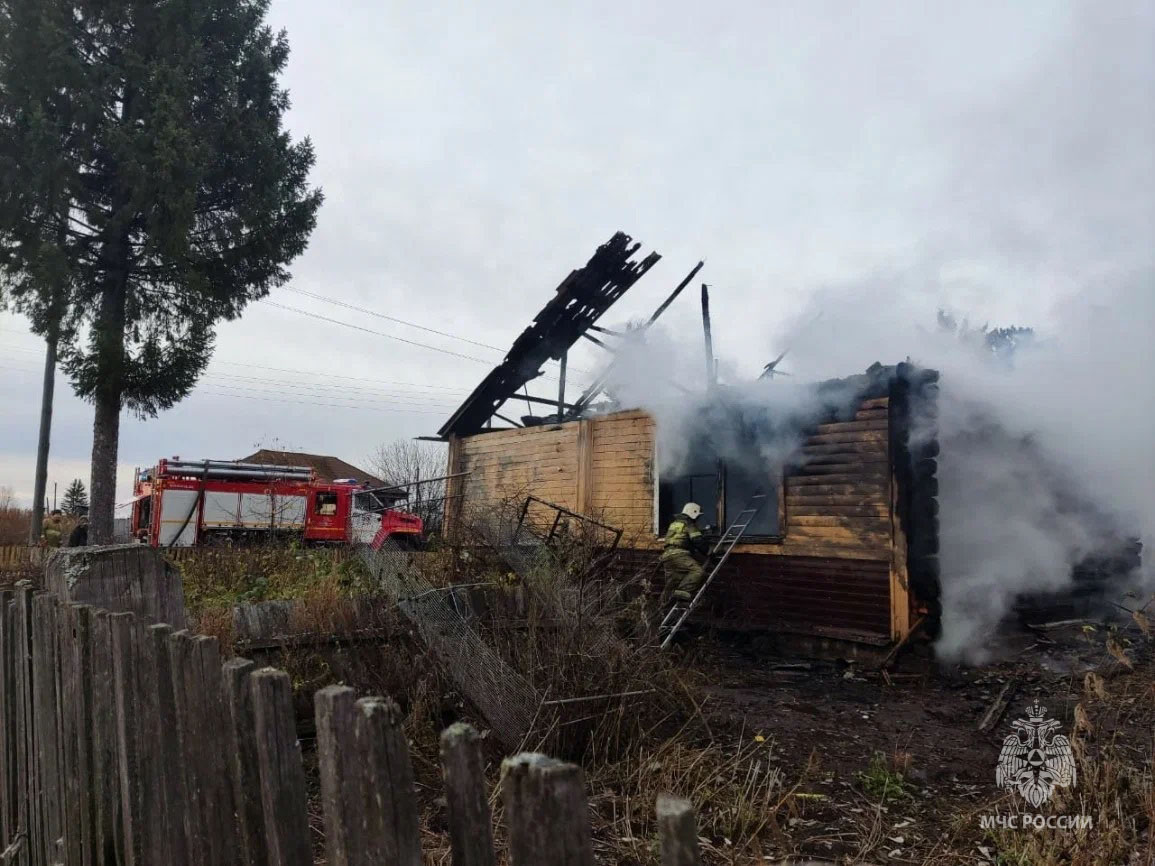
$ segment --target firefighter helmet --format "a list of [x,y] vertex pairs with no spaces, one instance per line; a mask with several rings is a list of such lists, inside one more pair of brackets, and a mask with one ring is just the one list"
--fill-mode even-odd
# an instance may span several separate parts
[[696,503],[690,502],[685,505],[682,510],[682,513],[693,520],[695,520],[702,514],[702,507]]

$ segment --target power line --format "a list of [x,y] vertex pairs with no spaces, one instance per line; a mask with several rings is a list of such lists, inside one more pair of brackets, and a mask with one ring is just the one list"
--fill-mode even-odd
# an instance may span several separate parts
[[415,341],[367,328],[309,311],[265,299],[262,302],[269,306],[289,311],[323,321],[393,340],[410,345],[427,349],[462,359],[493,366],[495,362],[491,359],[484,359],[460,353],[430,344]]
[[203,396],[229,397],[247,400],[259,400],[269,402],[280,402],[293,404],[381,412],[399,412],[419,414],[432,414],[441,415],[445,414],[445,410],[437,409],[423,409],[402,407],[390,408],[379,408],[371,406],[362,406],[342,404],[335,404],[312,401],[306,401],[269,397],[264,397],[242,394],[221,393],[209,391],[200,391]]
[[[359,395],[335,395],[333,398],[348,401],[343,403],[319,403],[307,398],[330,397],[318,386],[314,387],[304,386],[303,393],[294,393],[293,388],[300,390],[302,386],[295,386],[291,383],[273,383],[273,388],[253,388],[209,379],[202,380],[201,384],[214,388],[225,389],[231,393],[217,393],[217,396],[279,395],[285,398],[284,402],[297,402],[310,405],[326,405],[347,408],[397,407],[408,406],[428,407],[439,414],[451,412],[457,402],[442,402],[436,395],[414,394],[400,394],[393,397],[383,394],[387,399],[375,400]],[[0,365],[0,369],[7,369],[30,373],[39,372],[30,368]],[[207,391],[198,385],[190,394],[189,398],[198,394],[212,394],[217,392]]]
[[449,411],[457,404],[442,402],[426,398],[421,395],[403,395],[397,398],[381,400],[375,400],[356,396],[332,395],[314,390],[298,394],[278,388],[254,388],[212,381],[205,384],[210,387],[257,394],[276,394],[288,397],[315,397],[344,400],[352,404],[369,405],[415,405],[436,407],[444,411]]
[[[244,362],[228,361],[213,359],[212,363],[294,374],[302,374],[355,381],[393,385],[418,385],[419,383],[373,379],[364,377],[358,377],[332,373],[325,371],[308,370],[291,368],[282,368]],[[469,389],[445,386],[427,385],[421,385],[421,387],[440,390],[453,391],[459,393],[468,393]]]
[[214,381],[222,379],[234,381],[274,385],[287,388],[302,389],[323,389],[327,391],[338,390],[361,394],[381,396],[414,396],[455,400],[467,392],[461,389],[436,391],[432,391],[414,383],[409,390],[396,391],[384,390],[363,386],[324,382],[295,381],[291,380],[229,374],[210,370],[200,381]]
[[[468,394],[471,389],[467,388],[394,380],[382,380],[373,378],[352,376],[321,370],[297,368],[285,368],[213,358],[210,362],[208,375],[228,375],[211,370],[215,365],[256,369],[302,376],[310,376],[327,379],[336,379],[382,385],[405,386],[427,390],[443,391],[458,394]],[[8,350],[27,353],[39,356],[43,354],[43,350],[9,345],[1,348]]]
[[[269,306],[349,328],[402,343],[435,351],[446,355],[487,365],[494,366],[497,362],[491,359],[484,359],[418,341],[411,340],[339,320],[320,314],[270,300],[266,298],[260,301]],[[328,298],[303,290],[287,288],[287,290],[301,295],[337,305],[362,313],[398,323],[449,338],[458,340],[494,351],[505,353],[502,349],[404,320],[334,299]],[[581,368],[572,366],[568,369],[572,373],[591,373]],[[557,377],[543,373],[542,378],[558,382]]]
[[396,323],[447,338],[456,340],[504,354],[506,350],[487,344],[435,329],[336,299],[300,289],[284,287],[287,291],[327,303]]
[[[466,355],[432,345],[410,340],[338,320],[319,314],[271,301],[264,301],[268,305],[290,311],[313,318],[404,343],[428,349],[452,356],[484,364],[488,366],[494,366],[494,361]],[[541,378],[558,381],[557,377],[546,374],[542,374]],[[575,367],[571,367],[571,371],[588,372]]]
[[463,354],[429,344],[411,340],[371,329],[298,308],[266,300],[266,305],[300,314],[316,319],[411,345],[442,353],[451,356],[492,366],[494,361]]
[[[332,298],[303,290],[285,286],[285,290],[310,298],[397,323],[451,339],[457,340],[500,353],[504,356],[508,350],[421,325]],[[579,367],[569,366],[570,372],[590,373],[592,372]],[[292,309],[276,303],[262,299],[263,302],[287,309]],[[296,310],[303,313],[306,311]]]

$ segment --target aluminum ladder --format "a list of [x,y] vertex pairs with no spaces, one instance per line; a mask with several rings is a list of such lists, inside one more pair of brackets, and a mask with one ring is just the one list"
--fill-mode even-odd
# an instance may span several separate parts
[[666,614],[659,627],[659,636],[662,640],[660,647],[665,650],[670,646],[675,636],[685,622],[698,605],[712,582],[723,567],[732,551],[763,506],[767,497],[765,493],[760,491],[753,494],[743,509],[710,551],[706,564],[714,563],[701,586],[689,602],[675,603]]

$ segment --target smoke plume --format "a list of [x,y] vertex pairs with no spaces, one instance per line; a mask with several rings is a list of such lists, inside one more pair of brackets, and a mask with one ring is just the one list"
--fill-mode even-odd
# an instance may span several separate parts
[[820,418],[851,410],[860,383],[819,389],[814,382],[861,373],[874,362],[892,364],[906,359],[941,373],[938,402],[940,549],[943,619],[938,651],[945,658],[982,659],[989,638],[1020,597],[1071,588],[1073,568],[1091,554],[1116,550],[1130,538],[1155,539],[1155,451],[1150,438],[1155,415],[1151,326],[1155,321],[1155,294],[1149,274],[1065,298],[1013,351],[995,352],[978,327],[943,327],[938,314],[943,293],[899,275],[816,290],[777,343],[794,346],[786,364],[796,375],[789,379],[757,380],[736,376],[724,385],[724,399],[706,396],[704,363],[699,352],[686,351],[698,335],[678,340],[656,328],[627,350],[611,384],[620,405],[645,407],[658,420],[660,472],[681,471],[692,443],[705,432],[722,458],[759,472],[776,471],[796,453],[802,429]]

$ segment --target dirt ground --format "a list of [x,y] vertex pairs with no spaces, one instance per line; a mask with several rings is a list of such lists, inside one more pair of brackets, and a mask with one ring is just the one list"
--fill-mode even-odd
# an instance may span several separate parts
[[[911,646],[883,673],[861,664],[769,657],[752,646],[701,637],[686,646],[686,663],[709,683],[710,700],[704,711],[713,726],[769,740],[787,792],[779,835],[756,859],[775,861],[798,857],[840,863],[1155,864],[1151,830],[1154,796],[1151,790],[1152,735],[1155,730],[1155,667],[1145,621],[1121,616],[1112,625],[1077,623],[1043,629],[1007,626],[991,651],[998,660],[975,668],[937,664],[927,644]],[[1002,741],[1035,698],[1076,742],[1084,777],[1037,809],[994,784]],[[1094,833],[1048,829],[1010,832],[981,828],[981,815],[1022,813],[1067,815],[1093,812]],[[985,732],[978,725],[1005,688],[1009,706]],[[709,840],[711,846],[723,851],[728,840]]]

